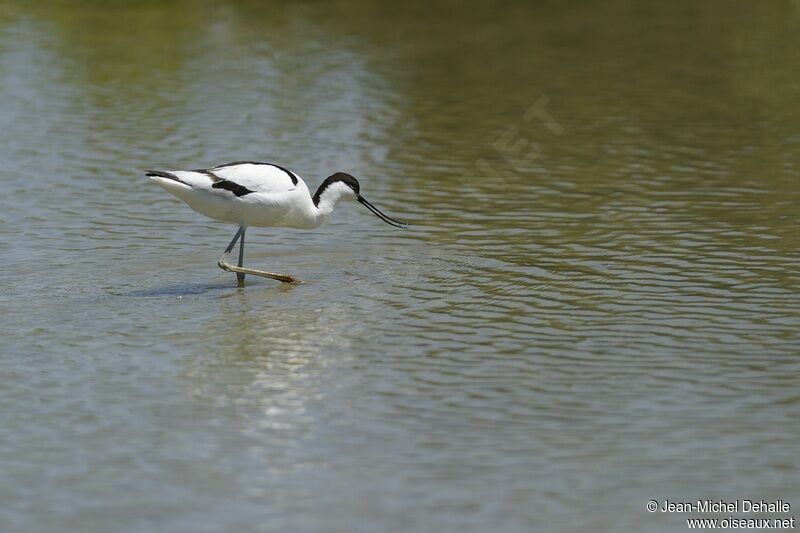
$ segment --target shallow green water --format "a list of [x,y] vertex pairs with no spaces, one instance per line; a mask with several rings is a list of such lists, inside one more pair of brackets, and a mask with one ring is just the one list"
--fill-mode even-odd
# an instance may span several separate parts
[[[631,6],[626,2],[450,4],[295,3],[223,2],[55,2],[33,6],[21,1],[0,4],[0,246],[4,261],[0,297],[0,531],[674,531],[684,529],[683,516],[646,513],[648,499],[783,499],[800,508],[798,475],[800,324],[798,68],[800,9],[796,3],[692,2]],[[198,168],[240,159],[272,160],[299,172],[312,187],[338,169],[357,175],[372,202],[414,226],[403,232],[382,224],[363,209],[346,206],[320,231],[248,231],[248,265],[293,273],[307,282],[291,290],[257,278],[243,291],[214,264],[235,230],[206,220],[143,179],[144,168]]]

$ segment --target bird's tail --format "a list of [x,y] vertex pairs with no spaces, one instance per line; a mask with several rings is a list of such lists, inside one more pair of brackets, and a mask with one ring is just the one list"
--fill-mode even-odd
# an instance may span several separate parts
[[192,186],[175,173],[166,171],[154,170],[147,170],[145,173],[150,179],[154,183],[160,186],[169,192],[185,200],[184,197],[187,192],[191,191]]
[[166,171],[152,170],[147,170],[145,173],[146,176],[153,178],[164,178],[179,182],[183,182],[176,175]]

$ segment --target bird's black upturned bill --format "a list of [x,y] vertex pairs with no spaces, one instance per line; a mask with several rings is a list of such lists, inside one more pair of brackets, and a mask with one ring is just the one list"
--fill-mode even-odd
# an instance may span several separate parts
[[357,200],[366,207],[382,220],[388,224],[400,228],[407,228],[408,224],[391,218],[383,213],[374,206],[367,201],[366,199],[359,195]]

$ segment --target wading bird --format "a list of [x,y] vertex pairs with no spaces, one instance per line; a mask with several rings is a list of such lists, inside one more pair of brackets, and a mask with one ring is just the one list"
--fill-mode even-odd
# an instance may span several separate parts
[[[387,216],[371,204],[361,195],[359,182],[349,174],[338,172],[325,179],[312,197],[303,180],[295,173],[275,164],[249,161],[239,161],[207,169],[184,171],[146,171],[146,175],[153,181],[186,203],[194,210],[213,219],[238,225],[238,230],[218,262],[220,268],[237,274],[238,286],[244,286],[245,274],[254,274],[294,285],[301,282],[290,275],[257,270],[243,267],[245,233],[248,226],[311,229],[324,225],[339,201],[358,201],[386,223],[403,229],[408,225]],[[231,265],[227,260],[238,240],[240,242],[238,266]]]

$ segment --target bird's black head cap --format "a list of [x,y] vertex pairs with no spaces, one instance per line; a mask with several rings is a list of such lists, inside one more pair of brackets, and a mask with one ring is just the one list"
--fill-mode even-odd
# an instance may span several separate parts
[[319,205],[319,201],[322,194],[331,184],[338,182],[342,182],[353,190],[357,196],[360,195],[360,185],[357,179],[351,175],[343,172],[337,172],[324,180],[314,195],[313,200],[315,205]]

